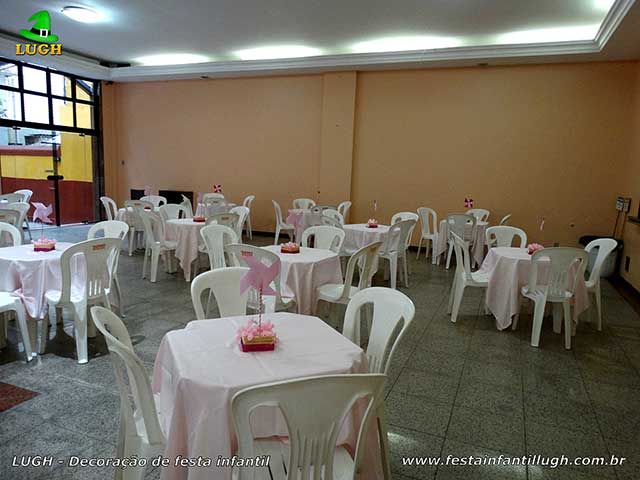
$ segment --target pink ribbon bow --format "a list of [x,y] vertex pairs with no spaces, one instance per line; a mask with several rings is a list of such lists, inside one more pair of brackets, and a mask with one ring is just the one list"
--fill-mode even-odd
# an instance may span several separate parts
[[43,223],[50,224],[54,222],[48,217],[53,213],[52,205],[45,206],[44,204],[37,202],[33,202],[32,204],[35,208],[32,219],[34,221],[39,220]]
[[303,217],[303,213],[301,212],[297,212],[290,210],[288,215],[286,219],[286,223],[292,225],[293,225],[297,230]]
[[145,185],[144,190],[144,196],[147,196],[152,195],[152,191],[151,186],[147,185]]
[[218,184],[215,184],[213,187],[213,193],[222,193],[222,185]]
[[471,198],[465,198],[464,203],[465,208],[473,208],[473,199]]
[[249,271],[241,278],[240,285],[240,294],[244,293],[249,287],[252,287],[266,295],[276,295],[277,293],[270,287],[270,283],[276,278],[280,270],[280,261],[275,262],[268,267],[253,256],[243,256],[243,260],[249,266]]

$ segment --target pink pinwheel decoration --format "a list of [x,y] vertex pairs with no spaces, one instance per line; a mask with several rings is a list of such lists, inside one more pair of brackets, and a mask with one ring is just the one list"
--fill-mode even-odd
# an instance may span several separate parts
[[215,184],[214,186],[213,184],[213,193],[221,193],[223,192],[222,187],[223,186],[219,184]]
[[32,204],[35,208],[32,219],[34,222],[38,220],[42,223],[50,224],[54,222],[48,217],[53,213],[52,205],[45,206],[44,204],[37,202],[33,202]]
[[147,196],[152,195],[152,191],[151,186],[147,185],[145,185],[144,190],[144,196]]
[[289,213],[286,219],[286,223],[294,226],[296,230],[298,229],[303,217],[303,213],[301,212],[297,212],[289,209]]
[[464,203],[465,208],[473,208],[473,199],[469,197],[470,198],[465,198]]
[[272,295],[277,295],[277,292],[272,289],[270,285],[272,281],[276,278],[280,270],[280,263],[279,259],[268,267],[252,255],[242,255],[244,261],[250,269],[241,279],[240,284],[240,294],[246,292],[248,288],[253,287],[258,291],[259,297],[259,306],[258,304],[259,317],[258,324],[261,325],[262,303],[262,298],[263,294]]

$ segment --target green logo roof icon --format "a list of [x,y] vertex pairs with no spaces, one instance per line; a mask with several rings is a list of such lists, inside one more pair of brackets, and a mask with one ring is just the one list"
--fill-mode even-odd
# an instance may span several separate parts
[[52,43],[57,42],[59,37],[56,35],[51,34],[51,21],[49,11],[42,10],[34,14],[29,18],[28,22],[35,22],[33,26],[30,30],[22,29],[20,31],[20,35],[32,41],[44,43]]

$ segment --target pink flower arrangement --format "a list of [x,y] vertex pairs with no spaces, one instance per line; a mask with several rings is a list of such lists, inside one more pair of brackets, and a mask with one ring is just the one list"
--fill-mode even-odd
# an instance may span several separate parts
[[239,328],[237,332],[237,338],[240,342],[243,337],[248,341],[252,341],[256,338],[263,337],[275,337],[276,342],[277,340],[276,334],[274,331],[274,326],[271,321],[259,322],[254,322],[253,320],[249,319],[246,326]]
[[287,248],[296,248],[298,246],[297,243],[293,242],[289,242],[285,243],[282,243],[281,246]]
[[543,248],[545,247],[541,245],[536,243],[532,243],[528,245],[527,244],[527,248],[528,254],[532,255],[534,253],[539,250],[545,249]]
[[374,228],[378,226],[378,223],[376,219],[370,218],[367,223],[367,224],[370,228]]

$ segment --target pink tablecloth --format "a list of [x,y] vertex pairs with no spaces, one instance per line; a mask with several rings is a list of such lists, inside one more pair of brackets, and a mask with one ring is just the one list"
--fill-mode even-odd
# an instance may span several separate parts
[[[495,316],[498,329],[502,330],[510,326],[512,321],[512,316],[518,313],[518,300],[521,287],[528,284],[531,262],[531,258],[526,249],[511,247],[494,247],[489,250],[488,254],[481,267],[480,271],[489,275],[489,281],[486,296],[486,302],[489,309]],[[573,315],[575,322],[582,312],[588,308],[589,302],[588,295],[584,278],[580,276],[575,287],[575,291]],[[548,269],[543,268],[544,263],[539,266],[538,277],[538,284],[544,284],[548,279]]]
[[[166,456],[173,458],[177,455],[193,458],[200,456],[216,459],[220,455],[228,457],[234,453],[237,444],[231,416],[230,401],[234,394],[246,387],[272,382],[317,375],[351,373],[366,373],[368,368],[365,354],[360,348],[338,333],[318,318],[287,313],[266,314],[275,325],[280,340],[274,352],[242,353],[235,340],[237,328],[246,324],[248,316],[190,322],[183,330],[170,331],[162,340],[154,365],[153,390],[157,395],[162,426],[167,438]],[[256,437],[287,436],[285,422],[277,410],[263,408],[256,411],[252,417],[252,429]],[[167,468],[162,470],[161,479],[215,480],[232,478],[230,468]],[[361,419],[353,415],[351,421],[345,423],[339,442],[355,445],[354,432]],[[363,464],[375,465],[379,455],[375,448],[368,449]],[[378,478],[375,473],[366,478]]]
[[376,228],[368,228],[366,224],[347,224],[343,226],[345,233],[345,238],[343,246],[343,250],[347,253],[351,254],[363,247],[371,243],[380,241],[384,242],[390,226],[380,225]]
[[[482,264],[485,255],[486,237],[486,230],[488,226],[488,222],[478,222],[474,230],[472,232],[470,223],[465,232],[465,239],[471,238],[471,252],[472,258],[478,265]],[[435,246],[435,257],[446,254],[448,250],[449,223],[444,218],[439,225],[439,230],[437,240]]]
[[[44,318],[46,311],[45,294],[47,290],[61,290],[61,276],[60,259],[62,252],[74,244],[61,242],[56,244],[56,249],[50,252],[35,252],[32,245],[25,245],[0,248],[0,291],[14,292],[21,297],[29,316],[33,318]],[[85,269],[83,263],[77,265],[72,273],[73,288],[84,289]]]
[[200,235],[200,229],[206,224],[203,222],[196,222],[191,219],[173,219],[166,221],[165,231],[166,239],[177,242],[177,246],[175,252],[175,256],[179,261],[184,273],[185,281],[191,281],[191,268],[192,262],[198,258],[198,246],[203,243],[202,237]]
[[316,301],[316,288],[326,284],[343,282],[341,266],[338,255],[329,250],[301,247],[300,254],[281,254],[279,245],[272,245],[264,248],[278,254],[281,260],[281,292],[284,297],[295,298],[298,313],[305,314],[313,313]]

